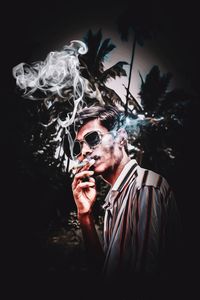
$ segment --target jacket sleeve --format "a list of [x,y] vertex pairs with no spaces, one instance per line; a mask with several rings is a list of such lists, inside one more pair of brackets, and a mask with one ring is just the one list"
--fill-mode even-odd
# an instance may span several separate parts
[[178,228],[177,219],[178,213],[174,197],[172,192],[164,193],[154,186],[143,186],[138,190],[135,201],[136,208],[134,209],[135,213],[135,237],[136,255],[135,259],[136,263],[136,271],[143,273],[156,273],[166,265],[166,258],[170,249],[169,244],[175,239],[178,234]]

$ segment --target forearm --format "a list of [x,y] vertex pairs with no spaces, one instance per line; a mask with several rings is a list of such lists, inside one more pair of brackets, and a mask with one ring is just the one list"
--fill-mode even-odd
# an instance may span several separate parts
[[101,268],[103,264],[104,259],[104,255],[102,247],[96,230],[94,220],[91,212],[87,212],[89,213],[84,213],[82,214],[78,213],[78,217],[82,231],[85,244],[89,258],[89,260],[99,268]]

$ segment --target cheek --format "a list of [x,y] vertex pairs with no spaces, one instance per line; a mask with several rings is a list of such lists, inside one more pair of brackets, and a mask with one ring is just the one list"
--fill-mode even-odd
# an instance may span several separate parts
[[104,148],[105,148],[106,151],[108,151],[112,149],[113,149],[114,145],[114,141],[111,135],[106,135],[102,140],[101,146]]
[[120,157],[120,152],[117,145],[110,140],[110,143],[103,143],[93,151],[93,155],[96,155],[101,157],[101,161],[102,161],[106,162],[107,164],[110,159],[110,163],[113,164],[113,160],[118,160],[119,155]]
[[114,152],[114,148],[113,145],[101,145],[103,144],[100,145],[93,150],[93,155],[96,155],[101,157],[102,158],[109,156],[112,156]]
[[109,145],[102,147],[102,152],[101,150],[102,156],[102,158],[105,160],[110,160],[115,156],[114,154],[115,150],[114,152],[114,147],[112,146],[107,146]]
[[103,162],[108,166],[112,166],[116,164],[118,164],[121,159],[121,153],[116,148],[112,146],[113,147],[105,147],[104,150],[102,157],[102,162]]

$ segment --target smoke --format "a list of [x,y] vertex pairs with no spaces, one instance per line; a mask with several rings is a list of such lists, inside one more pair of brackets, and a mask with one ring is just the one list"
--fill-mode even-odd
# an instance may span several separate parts
[[77,110],[82,108],[84,105],[83,97],[85,92],[88,92],[88,82],[80,73],[80,68],[79,55],[85,54],[88,50],[86,44],[79,40],[72,40],[69,45],[65,45],[61,51],[53,51],[49,53],[44,61],[33,62],[31,65],[23,62],[14,67],[13,66],[12,74],[16,80],[16,84],[23,93],[23,97],[32,100],[43,100],[44,104],[49,112],[51,108],[57,102],[73,101],[73,109],[67,113],[64,119],[60,118],[59,114],[50,120],[47,125],[43,124],[46,128],[55,121],[57,121],[55,126],[57,131],[53,139],[54,142],[59,142],[59,146],[56,150],[55,155],[56,159],[63,155],[62,146],[62,135],[67,134],[71,148],[73,145],[73,140],[67,128],[74,122]]
[[[29,64],[23,62],[14,67],[12,71],[13,75],[16,80],[16,84],[23,93],[23,97],[32,100],[43,100],[44,105],[50,115],[50,119],[47,125],[43,124],[46,128],[53,123],[55,126],[55,134],[51,135],[52,140],[58,144],[54,157],[61,160],[64,154],[63,145],[64,138],[66,135],[70,146],[71,158],[74,158],[73,151],[74,140],[68,128],[74,123],[77,111],[81,109],[88,104],[84,100],[85,95],[91,99],[98,100],[100,104],[105,105],[101,92],[98,87],[94,85],[87,79],[82,76],[81,73],[83,66],[80,62],[79,56],[87,53],[88,49],[84,42],[77,40],[73,40],[60,51],[51,51],[44,61],[40,61]],[[173,115],[169,109],[167,116],[150,115],[145,113],[143,108],[137,106],[134,101],[135,109],[131,114],[131,118],[127,117],[125,122],[122,126],[127,130],[130,144],[133,145],[145,133],[143,129],[148,128],[158,131],[159,127],[167,129],[168,123],[175,121],[180,125],[182,125],[180,120],[177,116],[176,109]],[[173,159],[171,147],[165,148],[165,152]],[[104,142],[109,146],[113,141],[108,135]],[[142,149],[141,143],[136,145],[139,147],[134,146],[134,150],[138,153]],[[150,136],[151,132],[145,136]],[[56,104],[62,104],[60,106]]]
[[26,63],[21,63],[13,68],[13,75],[16,80],[16,83],[19,88],[24,91],[24,97],[31,99],[39,99],[33,96],[36,91],[40,91],[46,95],[59,95],[60,97],[64,97],[63,93],[63,89],[68,89],[73,87],[74,94],[75,98],[79,98],[82,94],[84,89],[84,81],[79,72],[79,62],[78,55],[87,53],[87,46],[82,41],[74,40],[68,45],[64,46],[62,51],[53,51],[49,53],[44,61],[35,62],[30,65]]

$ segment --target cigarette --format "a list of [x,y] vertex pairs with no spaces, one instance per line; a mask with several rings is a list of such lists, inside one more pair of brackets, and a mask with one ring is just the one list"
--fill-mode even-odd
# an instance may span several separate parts
[[95,160],[93,159],[90,160],[86,159],[88,160],[85,159],[84,161],[76,163],[73,167],[73,169],[75,169],[83,167],[87,164],[89,163],[91,167],[95,162]]

